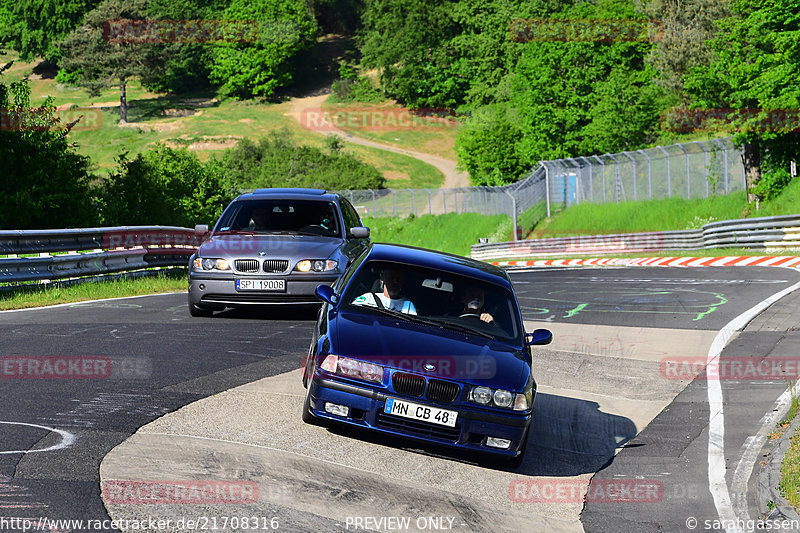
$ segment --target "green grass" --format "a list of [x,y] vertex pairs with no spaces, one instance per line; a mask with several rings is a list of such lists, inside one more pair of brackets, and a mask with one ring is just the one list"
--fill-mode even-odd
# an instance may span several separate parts
[[29,289],[0,292],[0,310],[18,309],[109,298],[122,297],[168,292],[182,292],[187,290],[186,271],[178,270],[169,273],[146,277],[93,282],[65,286],[61,285],[44,286],[40,289]]
[[[790,445],[781,463],[781,480],[779,484],[779,488],[783,497],[796,509],[800,509],[800,432],[796,432],[791,438]],[[784,429],[790,424],[796,414],[800,405],[796,396],[792,394],[792,402],[789,414],[778,426]],[[775,436],[780,437],[781,432]]]
[[[530,238],[672,230],[696,229],[712,221],[737,219],[742,218],[795,214],[800,213],[800,179],[795,179],[775,199],[761,203],[758,211],[746,205],[746,194],[742,191],[728,195],[689,200],[680,198],[624,202],[617,204],[596,204],[584,203],[572,206],[554,214],[549,220],[543,219],[536,225]],[[521,228],[531,227],[521,223]],[[533,221],[537,216],[530,216]]]
[[425,116],[414,117],[405,107],[392,103],[375,104],[355,102],[351,103],[330,103],[326,101],[322,107],[323,111],[333,114],[338,112],[342,118],[334,119],[337,127],[355,136],[386,144],[433,155],[456,161],[455,142],[461,124],[454,120],[443,120]]
[[410,245],[469,256],[470,246],[478,242],[478,238],[489,237],[497,233],[499,228],[506,228],[510,232],[510,218],[504,215],[481,215],[469,213],[461,214],[450,213],[442,215],[425,215],[401,219],[378,217],[374,218],[364,217],[362,222],[371,229],[371,239],[375,242],[386,242]]
[[714,257],[759,256],[800,256],[800,250],[780,250],[768,252],[757,250],[738,248],[714,248],[712,249],[646,251],[635,253],[599,253],[576,255],[536,256],[526,257],[507,257],[487,260],[491,262],[539,260],[561,260],[603,258],[618,258],[622,259],[652,257]]
[[[152,93],[144,89],[138,81],[132,80],[128,85],[128,125],[119,124],[119,92],[116,88],[103,91],[99,96],[90,97],[84,89],[64,86],[51,79],[42,79],[35,76],[29,79],[32,105],[40,106],[48,95],[53,97],[55,106],[95,107],[101,111],[100,119],[90,128],[86,117],[69,135],[69,139],[77,144],[79,152],[90,157],[98,170],[103,173],[115,168],[118,155],[125,150],[132,157],[161,143],[174,147],[184,147],[196,153],[201,160],[206,160],[244,138],[256,139],[281,128],[287,128],[299,143],[322,148],[325,144],[325,135],[304,128],[289,114],[290,102],[275,103],[260,99],[244,101],[221,98],[210,92],[178,96]],[[441,187],[445,176],[434,167],[408,156],[345,142],[345,150],[361,160],[375,166],[386,178],[388,187]],[[34,64],[18,61],[1,77],[6,84],[32,75]],[[16,58],[13,54],[0,55],[0,65]]]

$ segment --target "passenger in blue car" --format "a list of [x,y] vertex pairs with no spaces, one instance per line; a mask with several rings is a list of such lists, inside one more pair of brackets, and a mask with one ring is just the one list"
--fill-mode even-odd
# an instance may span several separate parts
[[393,310],[408,314],[416,315],[417,311],[414,303],[403,295],[403,291],[405,280],[405,275],[402,270],[386,269],[381,272],[382,292],[378,293],[374,292],[368,292],[360,295],[352,302],[357,305],[363,305],[385,309]]

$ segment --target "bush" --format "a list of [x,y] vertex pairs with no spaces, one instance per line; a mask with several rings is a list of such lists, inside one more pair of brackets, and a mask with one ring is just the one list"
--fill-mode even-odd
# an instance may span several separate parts
[[791,181],[792,177],[788,170],[781,168],[766,168],[764,173],[758,184],[754,187],[753,192],[762,200],[770,200],[777,197]]
[[77,153],[72,145],[67,142],[65,132],[57,129],[64,126],[59,124],[54,108],[49,100],[41,107],[30,113],[30,89],[26,81],[21,81],[7,86],[0,82],[0,109],[14,117],[22,117],[22,123],[15,122],[15,128],[0,129],[0,229],[44,229],[95,226],[98,222],[97,211],[91,200],[92,194],[89,158]]
[[286,129],[274,132],[255,143],[247,139],[240,141],[237,146],[226,151],[217,163],[238,188],[298,187],[322,188],[330,190],[380,188],[385,187],[385,180],[381,173],[373,166],[360,161],[350,154],[332,149],[333,145],[329,144],[329,154],[316,147],[297,145],[294,141]]
[[177,150],[159,144],[154,150],[140,154],[130,161],[124,153],[119,158],[119,170],[111,174],[103,183],[100,196],[105,225],[170,225],[190,227],[200,223],[211,223],[218,218],[224,208],[235,195],[224,179],[220,168],[213,164],[204,164],[192,153],[184,149]]
[[385,99],[382,92],[373,86],[371,82],[368,78],[358,76],[356,72],[352,68],[342,64],[339,68],[339,73],[340,79],[333,81],[331,89],[333,93],[329,100],[334,103],[347,102],[354,102],[377,103],[381,102]]

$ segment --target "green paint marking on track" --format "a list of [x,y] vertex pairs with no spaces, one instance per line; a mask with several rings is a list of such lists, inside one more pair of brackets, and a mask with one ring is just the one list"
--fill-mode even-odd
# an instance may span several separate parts
[[709,309],[704,312],[699,313],[692,321],[697,321],[703,319],[707,315],[715,311],[720,306],[728,302],[728,301],[723,295],[719,294],[715,294],[718,300],[718,304],[709,306]]
[[587,303],[584,303],[580,304],[572,310],[568,311],[564,318],[570,318],[577,314],[587,306],[590,305]]

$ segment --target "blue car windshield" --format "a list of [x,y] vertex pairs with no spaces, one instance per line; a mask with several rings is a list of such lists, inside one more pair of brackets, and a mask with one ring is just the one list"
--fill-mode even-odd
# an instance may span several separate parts
[[376,261],[368,261],[362,265],[348,284],[341,299],[341,308],[379,314],[390,313],[410,321],[420,321],[455,330],[513,343],[521,342],[521,327],[517,305],[511,291],[504,287],[478,279],[405,264]]
[[337,237],[341,236],[335,203],[327,201],[270,199],[238,200],[224,212],[217,226],[217,231],[250,231],[258,233],[287,234],[304,234]]

